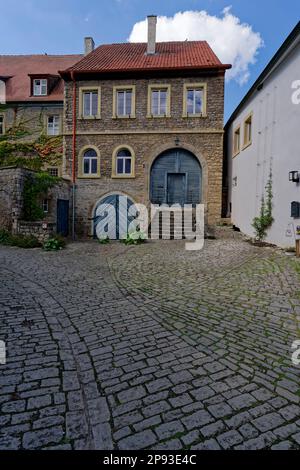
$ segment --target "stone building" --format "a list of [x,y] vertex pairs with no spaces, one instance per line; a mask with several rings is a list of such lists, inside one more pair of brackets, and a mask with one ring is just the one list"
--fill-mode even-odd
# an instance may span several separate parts
[[[62,147],[64,83],[57,71],[72,65],[81,59],[84,55],[64,55],[56,56],[46,55],[18,55],[14,56],[4,55],[0,56],[0,83],[1,87],[0,124],[0,143],[7,142],[4,156],[0,150],[0,166],[15,163],[10,161],[1,161],[7,159],[9,148],[12,153],[12,159],[36,156],[45,160],[45,166],[53,175],[61,174]],[[21,143],[27,145],[22,147]],[[42,139],[43,135],[47,138]]]
[[148,17],[148,43],[134,43],[103,45],[95,49],[91,38],[89,44],[91,52],[76,64],[61,72],[65,85],[64,130],[64,162],[63,175],[73,180],[75,207],[75,228],[77,235],[93,236],[95,232],[95,218],[97,206],[104,202],[110,202],[118,209],[119,195],[126,194],[130,203],[157,204],[191,204],[204,203],[207,224],[216,224],[221,216],[222,184],[224,83],[225,71],[231,66],[222,64],[205,41],[156,43],[156,17]]

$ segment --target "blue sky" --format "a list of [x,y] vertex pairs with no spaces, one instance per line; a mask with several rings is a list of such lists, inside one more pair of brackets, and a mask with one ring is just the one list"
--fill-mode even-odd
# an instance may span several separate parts
[[260,33],[264,44],[257,52],[256,63],[249,65],[249,80],[242,85],[235,80],[231,80],[226,83],[225,117],[228,117],[300,18],[300,7],[299,0],[252,0],[251,2],[243,0],[86,0],[0,0],[1,24],[1,37],[0,54],[16,54],[43,53],[54,54],[83,52],[83,36],[93,36],[97,45],[104,43],[124,42],[128,39],[135,23],[144,20],[147,14],[152,14],[171,17],[178,12],[204,10],[211,16],[222,17],[222,12],[224,8],[231,6],[231,13],[243,23],[250,25],[255,33]]

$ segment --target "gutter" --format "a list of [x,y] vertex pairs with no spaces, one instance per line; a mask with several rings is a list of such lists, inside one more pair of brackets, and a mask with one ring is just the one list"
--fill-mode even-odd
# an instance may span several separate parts
[[76,191],[76,130],[77,132],[76,123],[77,125],[76,118],[76,105],[77,91],[76,86],[75,73],[72,71],[71,76],[73,83],[73,119],[72,142],[72,240],[75,241],[75,207],[76,199],[75,195]]

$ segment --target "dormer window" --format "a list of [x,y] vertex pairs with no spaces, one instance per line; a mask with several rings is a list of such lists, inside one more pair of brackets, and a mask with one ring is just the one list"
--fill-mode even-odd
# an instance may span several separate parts
[[36,96],[46,96],[48,89],[47,91],[48,86],[47,79],[34,79],[33,82],[33,95]]

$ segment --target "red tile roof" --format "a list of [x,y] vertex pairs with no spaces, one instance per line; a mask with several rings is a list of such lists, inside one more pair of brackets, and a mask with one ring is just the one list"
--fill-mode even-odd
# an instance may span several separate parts
[[[58,71],[64,68],[68,68],[80,60],[83,55],[24,55],[20,56],[0,55],[0,78],[4,79],[6,83],[6,102],[47,101],[63,101],[63,81],[59,76]],[[54,75],[58,77],[58,81],[51,92],[49,96],[37,97],[30,96],[31,92],[31,83],[29,75]]]
[[147,43],[128,43],[105,45],[100,46],[77,63],[61,73],[64,74],[72,71],[84,73],[96,72],[99,73],[162,70],[203,69],[223,69],[230,68],[230,65],[222,64],[218,58],[214,53],[206,41],[186,41],[182,42],[164,42],[156,44],[156,55],[146,55]]

